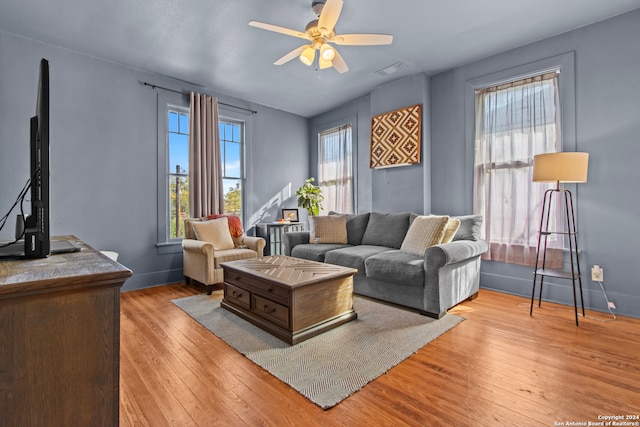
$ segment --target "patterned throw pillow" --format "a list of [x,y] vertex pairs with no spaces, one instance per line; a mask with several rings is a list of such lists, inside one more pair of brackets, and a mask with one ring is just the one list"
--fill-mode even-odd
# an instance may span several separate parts
[[235,215],[227,214],[212,214],[207,217],[208,220],[217,219],[224,217],[228,218],[229,231],[233,237],[240,237],[243,233],[242,225],[240,217]]
[[346,215],[330,215],[328,216],[314,216],[310,217],[310,223],[311,227],[310,236],[310,243],[324,243],[347,244],[347,238]]
[[213,244],[215,250],[220,250],[233,249],[235,246],[229,230],[228,219],[226,216],[221,218],[202,222],[194,222],[193,227],[197,240],[204,241]]
[[419,216],[414,219],[404,239],[400,249],[404,252],[422,256],[428,247],[438,244],[442,241],[449,216],[437,216],[431,215],[429,216]]

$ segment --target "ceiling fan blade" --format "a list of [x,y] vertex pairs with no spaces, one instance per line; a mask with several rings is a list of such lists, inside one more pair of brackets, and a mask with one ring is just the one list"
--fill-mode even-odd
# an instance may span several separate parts
[[391,44],[393,40],[393,36],[386,34],[345,34],[341,35],[337,35],[330,39],[331,42],[340,45],[382,45]]
[[346,63],[343,58],[337,50],[336,49],[335,54],[335,55],[332,61],[332,64],[335,69],[340,73],[344,73],[348,71],[349,71],[349,69]]
[[330,34],[333,30],[340,15],[343,5],[343,0],[326,0],[319,18],[317,27],[321,34],[325,36]]
[[299,57],[302,52],[302,51],[308,46],[304,45],[286,54],[282,57],[274,62],[274,65],[282,65],[288,62],[297,57]]
[[271,24],[254,21],[250,21],[249,24],[251,26],[262,29],[287,35],[304,39],[311,40],[309,36],[306,33],[291,29]]

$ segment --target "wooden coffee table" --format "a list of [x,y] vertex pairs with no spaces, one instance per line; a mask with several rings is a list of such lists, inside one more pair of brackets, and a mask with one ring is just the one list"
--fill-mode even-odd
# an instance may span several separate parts
[[226,262],[221,264],[224,271],[224,296],[221,306],[288,343],[293,345],[357,318],[357,314],[353,309],[353,276],[358,270],[280,255],[259,258]]

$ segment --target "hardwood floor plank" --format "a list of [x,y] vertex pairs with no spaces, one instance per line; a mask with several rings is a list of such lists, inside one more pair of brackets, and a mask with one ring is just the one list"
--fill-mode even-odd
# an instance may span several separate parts
[[529,316],[529,299],[483,290],[476,300],[463,303],[449,311],[465,317],[465,321],[333,408],[326,412],[237,352],[188,316],[170,301],[177,298],[202,293],[201,289],[183,283],[124,293],[121,302],[121,426],[180,426],[184,425],[271,426],[412,426],[425,425],[436,426],[549,425],[567,420],[596,421],[598,415],[606,413],[634,413],[638,411],[636,396],[640,394],[640,319],[620,318],[609,322],[605,313],[586,313],[591,318],[581,318],[579,328],[573,321],[573,309],[545,302]]

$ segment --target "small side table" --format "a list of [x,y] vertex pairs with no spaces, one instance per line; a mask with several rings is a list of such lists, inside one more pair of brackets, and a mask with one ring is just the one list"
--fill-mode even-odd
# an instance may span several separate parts
[[282,235],[287,232],[300,231],[304,231],[305,227],[305,223],[301,222],[290,222],[288,223],[274,222],[272,223],[260,223],[256,224],[256,235],[265,239],[266,243],[264,251],[264,255],[283,255],[282,240]]

